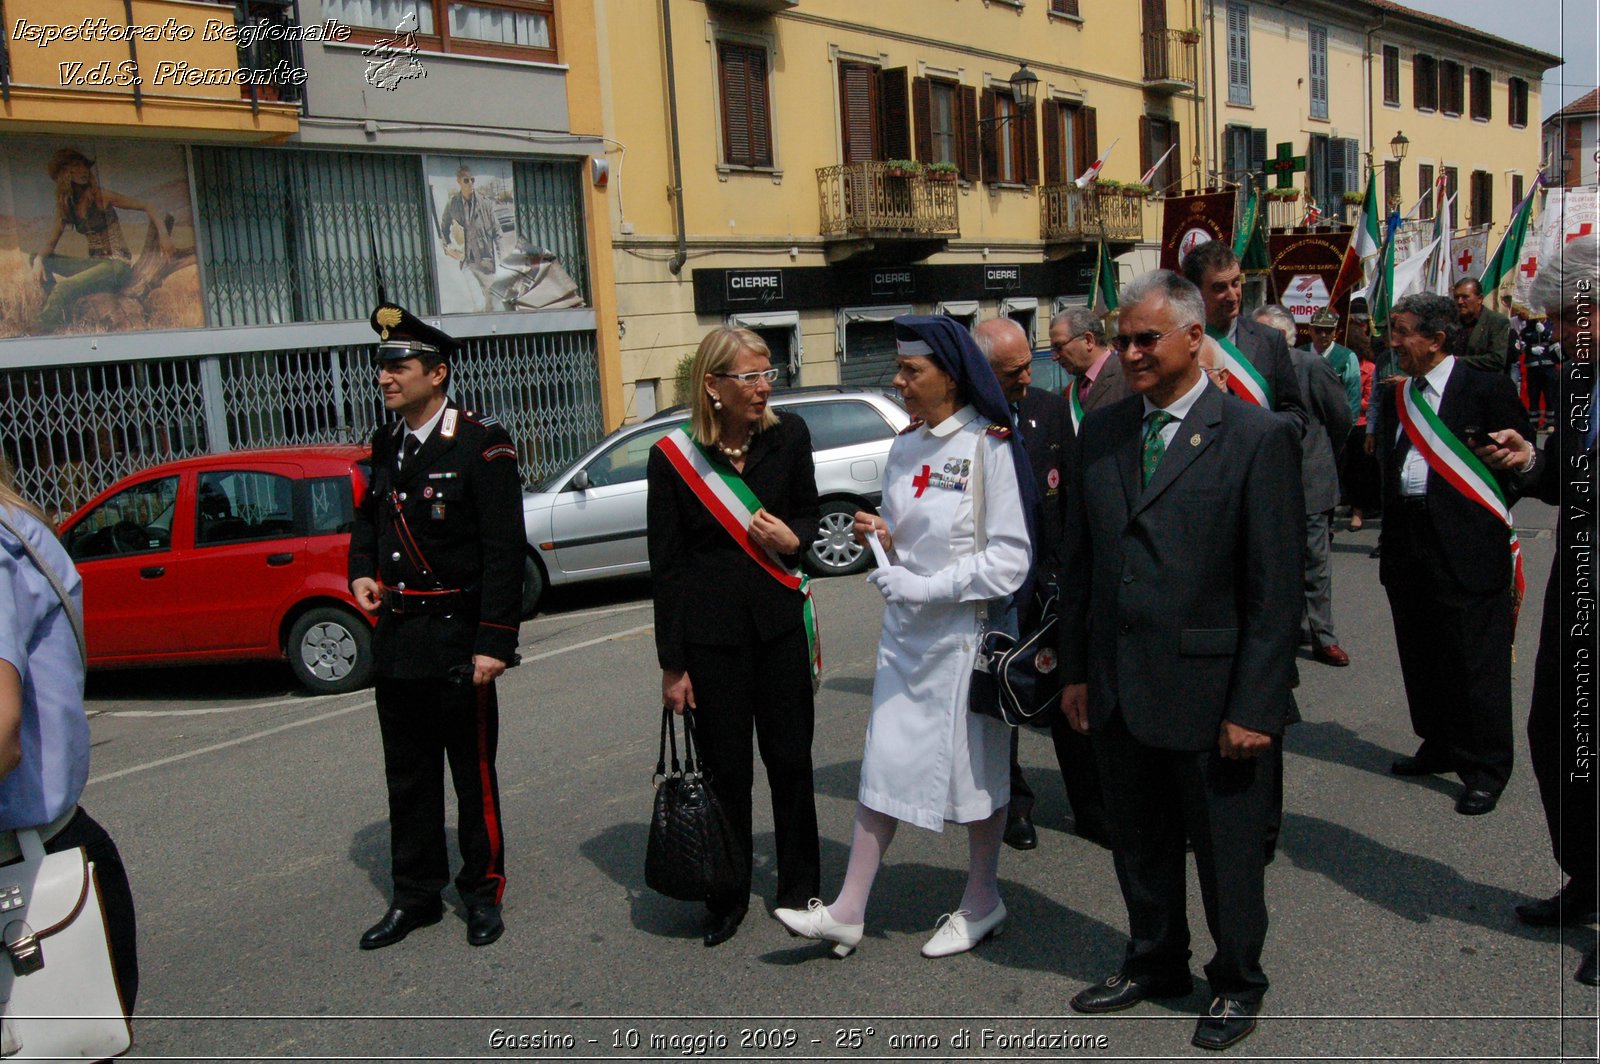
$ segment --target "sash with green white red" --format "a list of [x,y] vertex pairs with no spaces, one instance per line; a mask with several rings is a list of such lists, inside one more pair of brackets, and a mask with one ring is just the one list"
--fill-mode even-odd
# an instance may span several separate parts
[[1075,435],[1079,431],[1084,415],[1084,410],[1081,399],[1081,391],[1083,383],[1083,377],[1075,375],[1069,388],[1068,387],[1071,422]]
[[1218,342],[1222,356],[1221,361],[1216,368],[1228,370],[1228,388],[1241,398],[1269,410],[1273,410],[1273,399],[1271,387],[1267,381],[1235,344],[1227,338],[1226,334],[1208,326],[1205,333]]
[[1397,416],[1411,444],[1425,460],[1430,470],[1470,500],[1484,507],[1506,525],[1514,571],[1515,602],[1520,604],[1525,590],[1525,582],[1520,542],[1513,525],[1508,504],[1498,483],[1486,467],[1439,418],[1414,380],[1399,388],[1400,400],[1397,404]]
[[786,588],[799,591],[804,597],[803,617],[807,638],[813,689],[819,688],[821,677],[821,641],[817,615],[809,578],[797,570],[793,571],[784,566],[772,552],[756,543],[750,536],[749,527],[762,504],[738,474],[711,461],[707,450],[695,441],[685,427],[679,427],[662,438],[657,445],[691,490],[712,516],[760,567]]

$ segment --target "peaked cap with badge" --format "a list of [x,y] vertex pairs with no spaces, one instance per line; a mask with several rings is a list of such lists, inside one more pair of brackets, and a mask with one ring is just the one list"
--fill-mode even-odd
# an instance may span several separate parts
[[1310,328],[1336,328],[1339,322],[1339,316],[1331,308],[1323,307],[1314,312],[1309,322]]
[[462,342],[423,321],[404,308],[392,302],[383,301],[372,311],[369,321],[380,340],[375,357],[376,361],[397,361],[423,354],[438,354],[447,358],[463,347]]

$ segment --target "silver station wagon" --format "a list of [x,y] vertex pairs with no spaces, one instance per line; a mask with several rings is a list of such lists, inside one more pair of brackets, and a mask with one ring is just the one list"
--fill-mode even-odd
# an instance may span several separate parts
[[[545,587],[649,572],[646,535],[647,458],[659,438],[687,421],[687,409],[680,406],[610,434],[578,460],[523,497],[524,521],[529,550],[524,599],[524,614],[534,613]],[[821,511],[819,535],[806,554],[806,567],[817,575],[841,575],[863,571],[871,559],[851,535],[853,513],[860,509],[875,509],[880,499],[884,462],[893,438],[910,420],[893,391],[829,386],[774,392],[769,401],[770,407],[804,418],[811,434]]]

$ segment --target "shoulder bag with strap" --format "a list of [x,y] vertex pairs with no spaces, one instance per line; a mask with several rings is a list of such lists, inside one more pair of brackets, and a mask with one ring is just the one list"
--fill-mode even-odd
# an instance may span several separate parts
[[[29,1058],[82,1059],[98,1060],[122,1055],[131,1047],[131,1031],[114,975],[104,914],[94,868],[82,847],[47,855],[39,829],[31,828],[14,832],[22,859],[0,868],[0,1058],[22,1054]],[[17,538],[39,572],[52,584],[73,629],[85,667],[88,662],[82,621],[62,582],[17,528],[0,514],[0,527]]]
[[822,663],[820,629],[809,578],[798,569],[790,570],[770,551],[756,543],[749,534],[750,524],[763,505],[738,473],[712,463],[707,449],[694,440],[686,427],[681,426],[665,436],[656,444],[696,497],[742,549],[766,572],[786,588],[798,591],[803,595],[802,615],[808,642],[808,653],[813,692],[820,688]]

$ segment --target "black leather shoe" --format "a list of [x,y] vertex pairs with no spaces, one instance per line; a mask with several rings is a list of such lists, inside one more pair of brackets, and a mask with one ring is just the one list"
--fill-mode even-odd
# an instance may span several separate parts
[[1596,947],[1591,947],[1585,955],[1574,976],[1575,980],[1590,986],[1600,986],[1600,959],[1597,959],[1597,951]]
[[1009,820],[1003,839],[1006,845],[1018,850],[1032,850],[1038,846],[1038,836],[1030,816],[1019,816]]
[[1464,791],[1457,800],[1455,809],[1458,814],[1469,816],[1483,815],[1493,811],[1497,806],[1498,794],[1488,790],[1473,788]]
[[1192,980],[1187,977],[1167,983],[1136,983],[1119,974],[1081,991],[1071,999],[1070,1004],[1075,1011],[1090,1014],[1108,1013],[1129,1008],[1147,999],[1162,999],[1186,996],[1192,989]]
[[1595,916],[1594,904],[1595,896],[1591,889],[1586,896],[1581,888],[1576,888],[1570,885],[1548,899],[1517,905],[1514,909],[1519,920],[1525,924],[1544,927],[1583,925],[1592,922]]
[[443,914],[442,905],[430,908],[416,909],[390,908],[381,919],[362,935],[359,945],[362,950],[375,950],[400,942],[413,930],[440,922]]
[[1256,1028],[1257,1005],[1231,998],[1217,997],[1212,1000],[1208,1014],[1198,1020],[1192,1040],[1194,1047],[1210,1050],[1222,1050],[1238,1043],[1251,1034]]
[[1437,759],[1419,756],[1401,757],[1392,762],[1390,770],[1393,775],[1404,777],[1416,777],[1439,774],[1450,771],[1449,765]]
[[706,947],[714,947],[732,938],[736,933],[745,915],[744,910],[726,913],[708,912],[705,920],[703,942]]
[[504,932],[504,925],[500,906],[492,904],[477,904],[468,906],[467,927],[467,937],[469,944],[476,947],[488,945],[498,940]]

